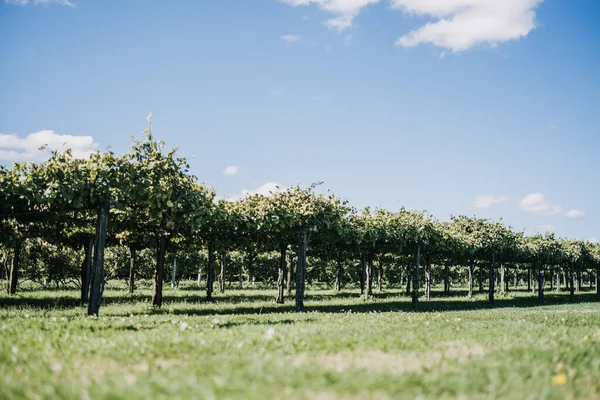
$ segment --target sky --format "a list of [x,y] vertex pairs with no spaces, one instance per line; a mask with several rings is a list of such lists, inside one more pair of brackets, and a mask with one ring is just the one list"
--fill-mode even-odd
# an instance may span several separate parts
[[267,193],[277,187],[317,182],[357,207],[407,208],[425,210],[442,220],[461,214],[499,220],[528,234],[552,231],[558,236],[596,241],[600,236],[600,188],[598,184],[600,137],[600,2],[594,0],[21,0],[0,0],[0,163],[42,160],[47,154],[36,150],[45,143],[51,149],[70,147],[79,158],[95,150],[128,151],[132,137],[142,137],[147,115],[152,112],[152,133],[190,159],[192,173],[223,196],[237,197],[250,192]]

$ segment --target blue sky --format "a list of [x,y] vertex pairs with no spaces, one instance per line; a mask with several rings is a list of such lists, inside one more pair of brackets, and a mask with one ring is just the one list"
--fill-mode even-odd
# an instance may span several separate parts
[[140,136],[149,110],[153,112],[153,133],[191,158],[192,172],[223,195],[238,196],[245,191],[263,191],[276,183],[282,186],[324,181],[326,187],[358,207],[369,206],[422,208],[445,220],[451,213],[503,219],[509,224],[530,233],[551,228],[560,236],[588,239],[600,237],[600,207],[598,200],[600,110],[600,2],[594,0],[181,0],[0,0],[0,162],[6,164],[15,159],[40,159],[35,149],[45,142],[56,148],[66,142],[82,156],[94,148],[125,152],[132,136]]

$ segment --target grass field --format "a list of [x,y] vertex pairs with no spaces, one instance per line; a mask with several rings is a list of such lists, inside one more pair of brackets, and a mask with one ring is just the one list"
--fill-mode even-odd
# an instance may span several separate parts
[[100,318],[85,318],[85,310],[77,305],[78,291],[23,291],[13,298],[0,294],[0,399],[192,398],[291,399],[484,398],[527,399],[600,399],[600,304],[592,302],[594,295],[582,293],[570,304],[566,294],[546,294],[546,306],[538,306],[532,293],[514,292],[499,297],[495,309],[488,308],[484,294],[469,300],[458,292],[450,298],[435,292],[431,301],[422,301],[419,312],[410,311],[410,300],[399,291],[387,290],[364,302],[355,291],[308,291],[306,304],[308,313],[295,314],[291,298],[282,306],[273,303],[274,292],[258,290],[229,291],[207,304],[202,291],[186,287],[176,290],[166,289],[163,309],[154,309],[149,305],[150,290],[143,289],[131,297],[121,284],[111,283],[106,290]]

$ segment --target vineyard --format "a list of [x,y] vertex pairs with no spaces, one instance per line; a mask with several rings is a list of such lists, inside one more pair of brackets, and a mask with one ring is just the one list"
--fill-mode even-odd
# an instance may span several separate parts
[[355,286],[366,299],[372,296],[374,286],[405,287],[416,309],[421,297],[429,299],[433,286],[443,282],[443,293],[449,293],[453,284],[467,286],[468,297],[487,288],[488,302],[493,305],[496,292],[506,293],[511,285],[526,285],[543,304],[545,287],[554,290],[568,289],[572,298],[585,285],[595,289],[600,301],[600,244],[557,238],[552,234],[527,236],[499,222],[464,216],[454,216],[445,223],[424,212],[410,210],[356,209],[332,193],[320,191],[320,184],[314,184],[307,188],[291,187],[266,195],[250,195],[237,199],[218,198],[216,193],[190,174],[186,159],[178,157],[175,150],[166,150],[165,143],[154,140],[149,125],[142,140],[134,141],[131,151],[121,156],[108,152],[96,152],[87,159],[75,159],[69,150],[53,153],[47,161],[40,163],[18,163],[0,170],[0,254],[9,294],[15,295],[20,281],[28,280],[57,287],[72,284],[81,288],[81,303],[88,305],[88,315],[99,315],[105,281],[110,278],[127,279],[130,293],[134,293],[136,278],[153,279],[152,306],[161,307],[164,282],[176,285],[182,280],[205,280],[206,298],[211,300],[216,282],[221,293],[235,281],[240,288],[245,284],[276,286],[275,302],[283,304],[286,292],[294,290],[296,311],[304,311],[305,282],[320,282],[334,290]]
[[[96,152],[87,159],[74,158],[70,151],[54,152],[42,163],[18,163],[0,170],[0,272],[8,291],[0,296],[0,370],[3,398],[265,398],[384,398],[453,397],[486,398],[490,392],[505,398],[597,398],[600,342],[599,319],[596,302],[600,300],[600,244],[557,238],[553,234],[527,236],[497,221],[457,215],[443,222],[424,212],[410,210],[358,209],[322,188],[321,184],[283,188],[267,195],[249,195],[234,199],[222,198],[191,174],[186,160],[152,137],[149,126],[142,141],[134,140],[131,152],[118,156],[110,152]],[[92,318],[83,318],[82,305]]]

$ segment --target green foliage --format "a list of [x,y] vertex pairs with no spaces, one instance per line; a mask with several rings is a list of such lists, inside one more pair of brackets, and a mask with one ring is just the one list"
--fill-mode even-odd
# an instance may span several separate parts
[[[216,200],[215,192],[189,173],[189,166],[185,158],[177,156],[177,149],[167,149],[166,144],[153,138],[150,121],[142,140],[134,140],[130,151],[120,157],[108,152],[95,152],[86,160],[75,159],[69,150],[52,153],[49,159],[39,164],[18,163],[9,168],[0,167],[0,243],[8,250],[26,239],[40,239],[50,252],[69,247],[74,251],[80,251],[82,242],[95,234],[96,209],[107,204],[111,205],[108,238],[107,271],[110,276],[127,276],[129,250],[150,249],[154,259],[159,237],[168,238],[168,251],[181,260],[181,274],[190,274],[202,270],[206,260],[200,256],[210,246],[218,254],[244,254],[248,256],[241,264],[244,274],[269,283],[275,277],[278,266],[273,251],[295,251],[301,231],[309,232],[309,255],[324,262],[324,271],[335,269],[326,263],[335,261],[350,265],[362,255],[378,258],[390,257],[390,276],[401,276],[400,269],[413,257],[416,247],[434,264],[466,265],[472,261],[487,262],[492,255],[500,262],[530,266],[540,264],[561,266],[579,270],[593,269],[600,265],[600,245],[556,238],[552,235],[527,237],[498,221],[459,216],[442,223],[427,213],[402,208],[397,211],[363,209],[359,212],[331,193],[320,191],[320,183],[306,187],[292,186],[268,195],[251,195],[234,201]],[[149,276],[148,260],[138,257],[140,278]],[[38,263],[38,276],[50,274]],[[65,276],[73,276],[73,270],[65,264]],[[49,262],[53,258],[47,255],[43,259]]]

